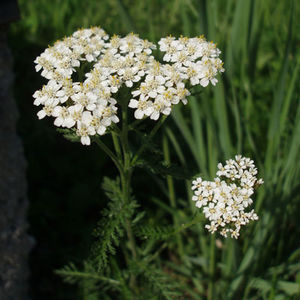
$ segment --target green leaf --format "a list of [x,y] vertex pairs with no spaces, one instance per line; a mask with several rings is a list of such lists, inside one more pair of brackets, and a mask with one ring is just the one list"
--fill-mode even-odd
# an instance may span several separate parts
[[253,262],[253,258],[255,257],[255,252],[253,247],[250,247],[247,252],[243,258],[243,259],[238,270],[238,274],[244,273],[247,269]]
[[174,226],[157,226],[145,225],[135,229],[135,231],[136,235],[143,239],[163,240],[168,239],[175,231],[173,227]]
[[149,266],[148,264],[147,268],[144,269],[143,276],[146,280],[150,286],[149,287],[150,292],[152,295],[154,291],[157,296],[163,295],[166,299],[170,300],[179,298],[182,294],[179,290],[180,284],[177,282],[165,272],[160,268],[154,265]]
[[279,290],[280,290],[284,291],[287,295],[291,296],[295,295],[299,295],[300,293],[300,284],[298,283],[286,281],[279,281],[277,285]]
[[77,135],[76,134],[75,130],[71,129],[65,129],[59,128],[55,130],[58,130],[56,131],[63,134],[64,138],[72,142],[80,142],[80,137]]
[[162,177],[171,176],[177,179],[190,179],[195,175],[191,173],[188,169],[173,163],[169,164],[164,161],[157,155],[149,155],[145,156],[144,154],[143,158],[139,159],[136,163],[136,167],[142,168],[154,174],[164,176]]
[[250,285],[252,288],[257,289],[264,293],[266,293],[270,291],[272,287],[272,284],[269,282],[260,278],[253,278]]
[[105,177],[102,186],[106,194],[110,200],[107,208],[102,211],[103,218],[98,222],[98,226],[94,231],[94,235],[97,239],[92,248],[92,252],[94,257],[95,262],[98,266],[98,271],[106,267],[108,263],[108,255],[110,254],[114,255],[116,252],[116,247],[119,245],[120,241],[124,234],[127,220],[132,218],[136,209],[138,206],[135,200],[131,197],[129,203],[124,203],[120,186],[120,179],[113,180]]
[[104,176],[102,184],[102,188],[105,192],[106,195],[111,201],[116,202],[120,202],[120,204],[123,200],[123,198],[120,183],[120,178],[118,177],[114,180]]
[[77,269],[74,263],[70,263],[61,269],[53,271],[58,275],[63,277],[65,282],[71,283],[72,284],[80,281],[83,279],[92,279],[106,283],[110,285],[117,286],[121,283],[117,280],[103,276],[101,276],[92,268],[90,263],[85,261],[84,264],[85,271],[81,271]]

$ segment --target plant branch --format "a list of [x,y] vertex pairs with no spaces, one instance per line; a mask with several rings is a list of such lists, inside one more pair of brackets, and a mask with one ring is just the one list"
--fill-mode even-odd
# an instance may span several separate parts
[[186,229],[198,223],[199,222],[201,221],[197,218],[196,219],[197,213],[197,211],[194,215],[193,219],[188,223],[184,224],[180,224],[182,225],[174,231],[173,234],[175,234],[185,230]]
[[167,117],[166,115],[163,115],[156,124],[152,130],[149,135],[148,141],[142,145],[133,158],[131,164],[133,165],[135,164],[137,160],[146,148],[147,146],[158,130],[165,121]]
[[117,132],[112,131],[114,132],[111,132],[114,146],[117,156],[120,162],[121,160],[122,162],[122,153],[119,142],[118,137],[116,133]]
[[112,160],[118,169],[120,174],[122,175],[123,173],[123,165],[118,159],[116,155],[102,142],[100,138],[96,137],[93,138],[93,139],[97,144]]

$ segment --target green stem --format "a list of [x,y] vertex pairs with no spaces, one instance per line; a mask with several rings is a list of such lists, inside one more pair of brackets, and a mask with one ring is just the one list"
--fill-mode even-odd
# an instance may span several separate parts
[[208,296],[208,300],[213,300],[214,298],[214,281],[215,263],[215,234],[211,235],[210,248],[210,256],[209,275],[209,279]]
[[[175,193],[174,182],[172,176],[168,175],[167,177],[167,181],[169,193],[169,198],[171,207],[175,210],[176,210],[176,199]],[[168,165],[169,164],[171,163],[170,157],[170,153],[169,149],[168,142],[166,135],[163,135],[163,148],[164,158]],[[183,245],[182,241],[181,236],[178,232],[176,235],[176,240],[180,257],[183,257],[184,252],[183,249]],[[173,213],[172,216],[175,227],[178,228],[179,224],[178,215],[175,213]]]
[[[130,219],[126,219],[125,223],[125,227],[129,243],[129,247],[132,255],[133,260],[136,261],[137,259],[137,255],[135,238],[132,229],[131,225],[131,221]],[[126,171],[125,174],[121,176],[121,180],[123,197],[123,201],[127,204],[130,200],[130,189],[131,173],[130,169],[127,173]],[[138,293],[138,288],[136,282],[136,278],[134,274],[131,274],[130,279],[129,285],[132,289]]]
[[174,231],[174,234],[178,233],[196,224],[200,221],[196,216],[197,216],[197,214],[196,212],[192,220],[193,221],[188,222],[190,223],[182,224],[178,229]]
[[161,247],[152,255],[145,260],[148,265],[152,260],[153,260],[157,258],[160,254],[168,245],[167,243],[163,243]]
[[[128,107],[128,101],[122,101],[122,125],[121,138],[124,161],[124,169],[122,181],[122,189],[125,203],[130,201],[130,194],[131,176],[133,171],[130,160],[131,160],[128,139],[128,111],[127,113]],[[133,258],[136,259],[137,257],[136,244],[134,236],[132,231],[131,224],[130,220],[126,220],[126,229],[127,233]]]
[[123,175],[123,165],[119,160],[117,156],[103,143],[100,139],[96,137],[96,138],[93,139],[97,144],[112,160],[118,169],[121,176]]
[[131,225],[130,220],[126,220],[126,224],[127,234],[129,241],[132,253],[133,259],[136,260],[137,258],[136,244],[135,239],[133,234]]
[[[130,191],[131,171],[127,172],[125,172],[125,174],[121,176],[121,182],[122,188],[123,200],[126,204],[127,203],[130,201]],[[132,231],[131,224],[130,220],[128,218],[126,221],[126,229],[127,235],[129,242],[131,252],[134,260],[137,258],[136,244],[134,236]]]
[[156,124],[148,136],[148,142],[143,144],[137,152],[133,158],[131,163],[133,167],[137,160],[146,148],[149,143],[158,130],[164,122],[166,120],[167,116],[165,115],[163,115]]
[[117,156],[120,162],[121,160],[122,162],[122,154],[119,142],[118,137],[116,133],[116,132],[113,131],[111,134],[112,134],[112,137],[114,146]]
[[[131,159],[128,138],[128,118],[127,111],[128,101],[121,101],[122,113],[122,127],[121,131],[117,128],[112,130],[112,138],[115,150],[115,154],[98,138],[93,138],[97,144],[112,160],[118,169],[120,174],[121,182],[121,186],[124,204],[130,202],[130,192],[131,178],[134,167],[134,164],[139,157],[143,152],[147,145],[143,144],[138,151],[132,160]],[[133,260],[137,261],[138,254],[136,248],[136,243],[134,235],[132,229],[131,224],[131,220],[127,219],[125,222],[125,227],[129,243],[129,247],[132,255]],[[164,122],[167,116],[163,116],[156,124],[152,130],[149,135],[149,142],[153,137],[157,131]],[[130,287],[138,293],[135,275],[131,275],[130,280]]]
[[143,123],[143,119],[138,119],[134,121],[130,124],[129,125],[129,130],[134,130],[142,121]]
[[[131,178],[133,170],[131,163],[131,159],[128,138],[128,111],[127,113],[128,107],[128,101],[124,101],[121,103],[122,109],[122,130],[120,135],[124,161],[123,168],[123,174],[121,174],[121,179],[123,198],[124,203],[128,203],[130,200],[130,192]],[[126,223],[126,231],[133,260],[137,259],[136,243],[134,235],[132,229],[131,224],[131,220],[127,218]],[[136,277],[132,274],[130,277],[130,287],[134,290],[138,292],[138,289],[136,283]]]
[[131,167],[130,164],[130,153],[128,139],[128,123],[127,106],[128,102],[124,101],[123,103],[122,101],[122,126],[121,139],[123,151],[124,163],[124,170],[125,172],[129,171]]

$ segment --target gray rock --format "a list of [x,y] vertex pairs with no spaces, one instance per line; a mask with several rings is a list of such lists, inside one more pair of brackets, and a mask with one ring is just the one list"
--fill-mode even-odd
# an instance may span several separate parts
[[1,25],[0,28],[0,300],[23,300],[27,299],[27,283],[29,271],[28,270],[28,254],[33,245],[33,240],[27,233],[28,226],[26,216],[28,205],[28,200],[26,197],[26,162],[24,156],[22,143],[16,132],[16,125],[18,117],[17,108],[12,94],[13,74],[13,65],[12,56],[9,50],[6,39],[7,26]]

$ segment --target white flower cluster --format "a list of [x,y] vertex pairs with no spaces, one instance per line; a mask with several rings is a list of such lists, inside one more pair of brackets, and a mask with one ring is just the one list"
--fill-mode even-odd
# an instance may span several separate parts
[[[173,64],[163,64],[155,60],[151,53],[156,46],[132,33],[123,38],[115,35],[110,38],[103,29],[96,27],[88,29],[81,29],[73,33],[73,35],[55,43],[52,47],[47,48],[41,55],[36,58],[36,71],[42,71],[41,75],[50,81],[34,94],[34,104],[43,108],[38,112],[39,120],[49,115],[55,118],[54,124],[59,127],[74,128],[77,135],[81,137],[82,144],[90,145],[90,137],[97,134],[103,135],[111,124],[119,122],[117,102],[126,101],[115,96],[122,86],[132,89],[131,93],[133,97],[129,102],[128,106],[135,109],[134,115],[137,120],[148,116],[155,121],[161,114],[170,115],[172,105],[180,102],[187,103],[186,97],[191,94],[186,87],[187,80],[191,85],[200,84],[205,87],[210,81],[214,85],[217,81],[215,77],[218,72],[223,72],[222,63],[218,57],[220,52],[213,43],[208,43],[202,38],[182,38],[178,40],[170,37],[161,39],[159,43],[162,51],[167,51],[164,60]],[[83,62],[92,66],[81,81],[75,79],[80,73]]]
[[160,50],[166,53],[163,58],[164,61],[173,63],[177,71],[182,79],[188,79],[192,85],[199,85],[206,87],[210,82],[214,85],[219,81],[215,78],[219,71],[224,73],[223,62],[218,58],[221,52],[220,51],[213,42],[207,42],[203,36],[192,38],[183,37],[176,39],[170,35],[169,37],[163,38],[159,41]]
[[257,180],[257,169],[254,164],[253,160],[243,157],[240,155],[236,155],[235,160],[231,159],[226,161],[225,167],[219,162],[217,176],[213,181],[204,181],[200,177],[193,181],[192,189],[194,193],[192,200],[196,202],[196,206],[203,209],[205,216],[211,223],[205,226],[209,232],[213,233],[218,230],[223,237],[227,237],[228,233],[234,238],[238,238],[240,229],[242,225],[246,225],[251,220],[257,220],[259,216],[252,210],[248,212],[244,211],[254,202],[251,198],[254,192],[254,189],[263,183],[262,179]]

